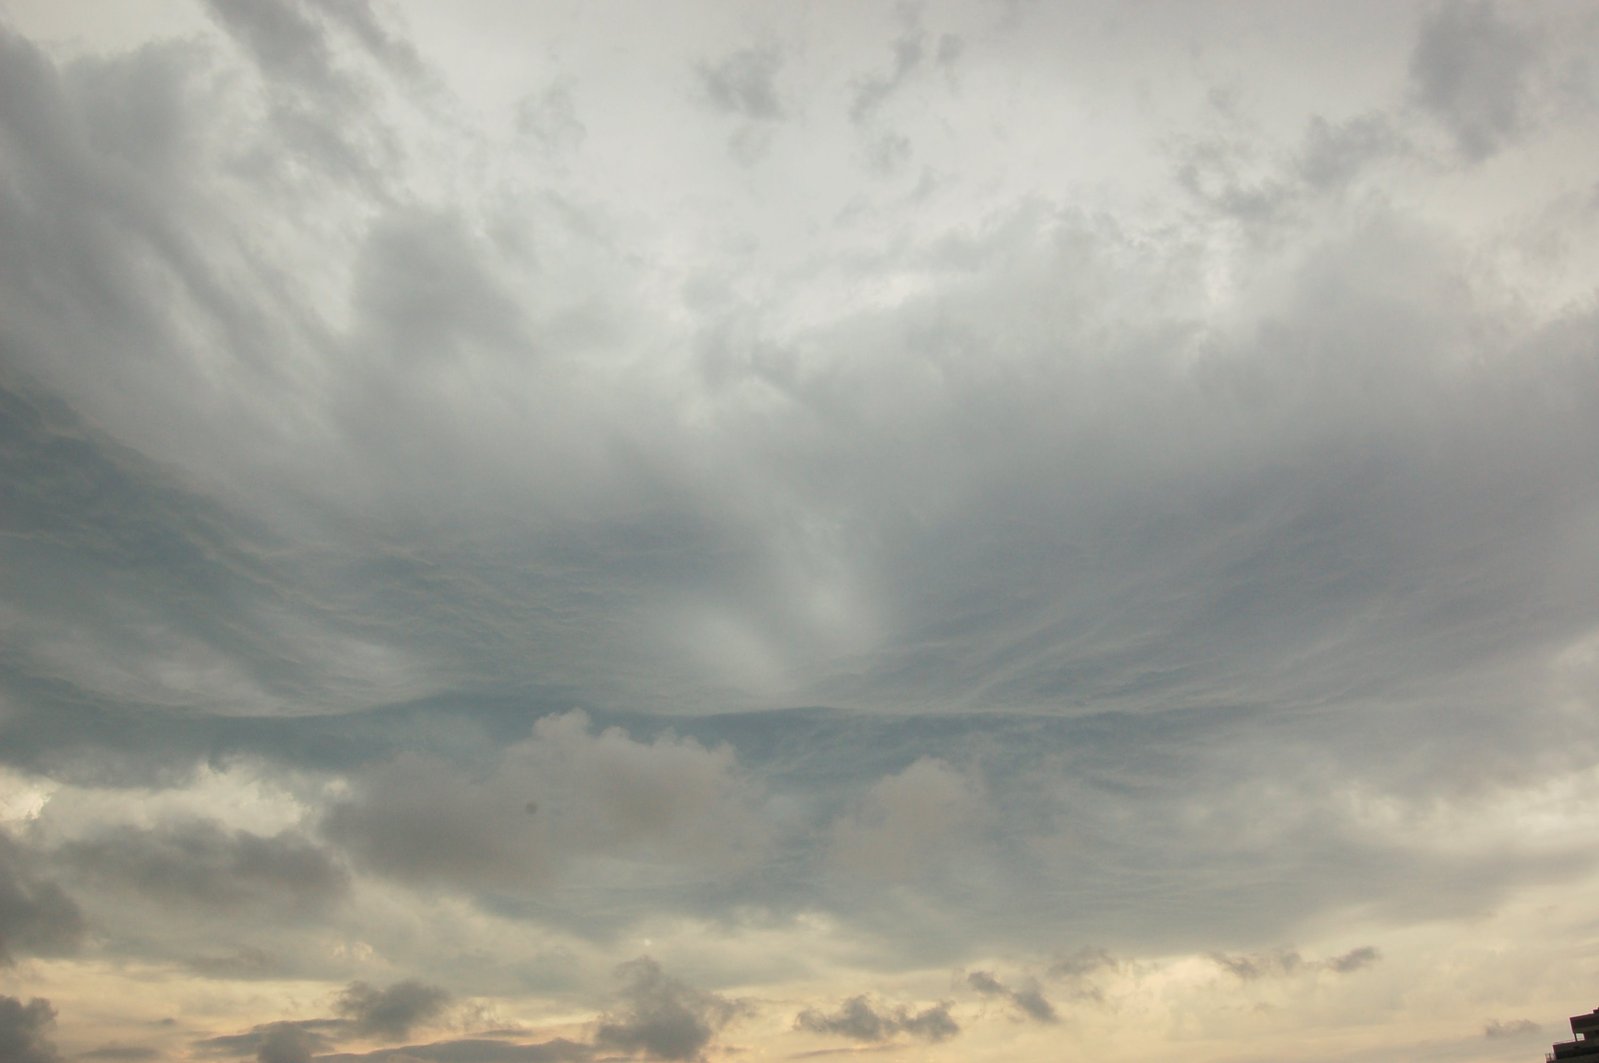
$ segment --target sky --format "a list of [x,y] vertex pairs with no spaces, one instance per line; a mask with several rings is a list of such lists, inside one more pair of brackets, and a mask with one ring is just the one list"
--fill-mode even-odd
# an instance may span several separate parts
[[1599,8],[1584,2],[680,2],[451,0],[0,0],[0,1057],[10,1062],[478,1063],[833,1058],[1355,1063],[1532,1061],[1599,997],[1599,115]]

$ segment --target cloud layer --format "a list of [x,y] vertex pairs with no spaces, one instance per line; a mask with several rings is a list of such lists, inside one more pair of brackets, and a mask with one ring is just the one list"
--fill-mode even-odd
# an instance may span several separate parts
[[1593,15],[1561,3],[1368,4],[1288,13],[1267,4],[867,5],[826,9],[560,4],[514,13],[471,3],[208,0],[138,21],[75,4],[12,4],[0,23],[0,937],[0,1057],[309,1060],[685,1059],[910,1046],[932,1059],[1103,1058],[1366,1058],[1402,1033],[1412,1057],[1469,1060],[1562,1014],[1545,955],[1584,956],[1594,931],[1568,899],[1591,892],[1599,635],[1599,309],[1599,100]]

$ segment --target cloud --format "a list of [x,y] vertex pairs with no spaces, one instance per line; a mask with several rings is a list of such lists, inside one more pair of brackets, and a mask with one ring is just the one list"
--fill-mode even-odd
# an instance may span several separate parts
[[1305,960],[1297,950],[1281,949],[1272,952],[1232,955],[1214,953],[1211,957],[1218,965],[1243,981],[1284,978],[1307,972],[1326,970],[1339,974],[1348,974],[1368,967],[1380,960],[1380,953],[1374,946],[1362,946],[1340,955],[1321,960]]
[[0,1058],[9,1063],[59,1063],[61,1057],[45,1034],[54,1021],[56,1013],[47,1000],[34,998],[24,1005],[20,999],[7,996],[0,996]]
[[80,1058],[89,1059],[99,1059],[135,1063],[145,1060],[156,1060],[162,1058],[161,1050],[145,1046],[110,1044],[83,1052]]
[[257,1063],[311,1063],[313,1054],[320,1042],[304,1029],[286,1024],[281,1024],[273,1027],[263,1033],[256,1054]]
[[406,1038],[414,1028],[438,1016],[444,1009],[450,998],[449,993],[440,987],[426,984],[416,980],[404,980],[381,990],[359,981],[350,984],[341,994],[335,1006],[336,1013],[352,1021],[355,1032],[395,1040]]
[[774,48],[744,48],[732,53],[715,63],[700,64],[697,70],[706,97],[719,108],[731,114],[753,121],[772,121],[783,117],[784,110],[775,79],[782,65],[782,55]]
[[334,1047],[333,1035],[342,1034],[350,1025],[343,1020],[314,1019],[259,1024],[244,1033],[213,1036],[195,1041],[195,1047],[210,1054],[237,1056],[254,1055],[259,1063],[303,1063],[313,1055]]
[[992,973],[984,971],[973,971],[968,976],[966,983],[983,996],[997,996],[1009,1001],[1025,1016],[1039,1022],[1048,1023],[1058,1022],[1058,1016],[1053,1006],[1044,996],[1037,983],[1029,984],[1020,989],[1012,989],[997,979]]
[[594,1058],[594,1049],[590,1046],[562,1039],[532,1044],[518,1044],[486,1039],[461,1039],[377,1050],[363,1053],[332,1053],[317,1057],[320,1063],[357,1063],[362,1060],[377,1063],[411,1063],[416,1060],[425,1063],[576,1063]]
[[1337,973],[1351,973],[1371,965],[1379,961],[1381,957],[1379,950],[1372,946],[1361,946],[1341,955],[1330,958],[1324,961],[1327,968]]
[[116,890],[126,890],[165,905],[230,914],[252,912],[304,916],[324,912],[347,893],[348,877],[327,851],[292,829],[265,836],[242,830],[230,830],[215,821],[191,820],[149,828],[126,826],[105,829],[89,837],[64,843],[56,857],[84,883]]
[[901,1034],[935,1043],[950,1039],[960,1033],[960,1027],[949,1012],[949,1003],[940,1003],[916,1012],[906,1005],[891,1006],[873,1000],[864,994],[846,999],[831,1013],[810,1009],[803,1010],[794,1018],[794,1029],[813,1033],[843,1036],[852,1040],[877,1043],[886,1042]]
[[29,864],[35,862],[32,853],[20,845],[4,831],[0,829],[0,964],[13,962],[20,955],[60,955],[74,951],[82,941],[85,931],[85,921],[78,904],[54,883],[37,877]]
[[907,8],[902,12],[903,30],[893,43],[893,67],[888,75],[863,79],[857,83],[849,111],[851,120],[860,123],[872,118],[881,106],[896,93],[921,64],[925,50],[925,35],[918,24],[914,9]]
[[322,827],[328,836],[368,867],[405,880],[524,891],[552,881],[569,862],[586,855],[734,871],[761,852],[764,827],[758,815],[758,796],[744,777],[731,747],[709,748],[665,734],[648,743],[635,740],[616,727],[591,735],[588,716],[576,712],[544,717],[535,724],[531,740],[510,746],[492,772],[476,777],[438,759],[406,755],[357,779],[351,797],[331,805]]
[[853,811],[838,820],[832,828],[831,859],[839,868],[895,882],[910,879],[950,853],[949,845],[966,837],[987,815],[987,804],[979,786],[949,764],[936,758],[921,758],[899,773],[885,778],[871,788]]
[[618,1002],[597,1021],[594,1032],[594,1044],[602,1049],[645,1053],[646,1057],[667,1060],[699,1060],[714,1038],[730,1022],[749,1011],[749,1004],[699,990],[666,975],[657,962],[647,956],[622,964],[616,971],[622,983]]
[[1483,160],[1517,137],[1524,129],[1530,76],[1539,58],[1535,40],[1527,31],[1501,17],[1496,5],[1485,0],[1435,5],[1425,20],[1411,57],[1410,72],[1413,91],[1419,103],[1451,132],[1462,155],[1473,161]]
[[1539,1033],[1541,1028],[1537,1023],[1526,1019],[1504,1021],[1491,1020],[1484,1026],[1483,1038],[1491,1040],[1528,1037]]

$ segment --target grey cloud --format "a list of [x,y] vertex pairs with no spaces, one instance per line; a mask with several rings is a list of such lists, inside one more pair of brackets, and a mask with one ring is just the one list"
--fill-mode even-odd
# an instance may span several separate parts
[[82,882],[110,889],[125,889],[162,904],[221,913],[254,912],[304,916],[323,911],[343,896],[348,886],[346,872],[321,848],[293,830],[266,837],[242,830],[229,830],[214,822],[198,820],[152,828],[120,827],[62,845],[57,856]]
[[1337,973],[1349,973],[1362,969],[1379,961],[1381,957],[1379,950],[1372,946],[1361,946],[1341,955],[1330,958],[1324,962],[1327,968]]
[[917,24],[914,14],[906,17],[907,25],[894,43],[894,59],[892,71],[886,76],[865,79],[857,85],[849,113],[853,122],[860,123],[872,117],[882,104],[895,94],[920,65],[924,57],[924,34]]
[[734,1019],[750,1011],[747,1004],[694,988],[665,974],[657,962],[646,956],[621,965],[617,973],[622,983],[618,1003],[598,1020],[594,1034],[594,1044],[603,1049],[645,1053],[649,1058],[672,1060],[699,1060],[718,1033]]
[[548,153],[557,153],[580,148],[587,136],[587,126],[580,120],[572,87],[565,83],[557,83],[548,87],[541,93],[524,98],[518,105],[515,119],[518,132],[533,139]]
[[429,77],[429,71],[419,52],[403,35],[385,24],[385,20],[375,12],[369,0],[311,0],[314,7],[324,18],[344,29],[349,35],[393,73],[411,81],[419,82]]
[[0,996],[0,1058],[9,1063],[58,1063],[62,1058],[46,1034],[55,1020],[55,1011],[47,1000],[35,998],[24,1005],[20,999],[8,996]]
[[74,951],[82,941],[85,931],[85,921],[78,904],[56,884],[38,876],[33,866],[40,861],[5,832],[0,830],[0,964],[7,964],[24,955],[58,955]]
[[516,346],[523,344],[519,305],[488,267],[489,254],[480,237],[465,226],[459,216],[447,211],[397,211],[381,217],[368,234],[356,267],[353,302],[370,334],[367,342],[384,367],[402,369],[446,361],[460,353],[461,342]]
[[1410,75],[1416,99],[1452,133],[1461,154],[1477,162],[1491,155],[1521,133],[1525,123],[1529,77],[1539,57],[1536,42],[1528,32],[1502,17],[1494,4],[1484,0],[1435,5],[1424,22],[1411,57]]
[[1541,1027],[1535,1022],[1525,1019],[1503,1021],[1495,1019],[1486,1024],[1483,1031],[1483,1038],[1492,1040],[1528,1037],[1539,1034]]
[[1058,1016],[1052,1004],[1044,997],[1040,988],[1036,984],[1029,984],[1019,989],[1013,989],[995,977],[991,972],[973,971],[968,975],[967,982],[974,990],[983,995],[1000,997],[1010,1002],[1027,1017],[1043,1023],[1054,1023],[1058,1021]]
[[1294,165],[1302,179],[1312,187],[1320,190],[1335,189],[1347,184],[1364,169],[1374,162],[1399,151],[1406,146],[1404,137],[1383,114],[1362,114],[1338,123],[1331,122],[1319,115],[1311,118]]
[[346,88],[346,83],[337,73],[331,50],[319,26],[299,0],[276,2],[272,0],[207,0],[207,7],[214,17],[265,71],[294,82],[303,83],[319,93],[335,92]]
[[266,1032],[262,1037],[256,1056],[258,1063],[310,1063],[318,1042],[303,1029],[287,1025],[280,1025]]
[[1247,955],[1213,954],[1212,959],[1220,966],[1243,981],[1254,981],[1259,979],[1291,976],[1305,967],[1305,962],[1296,950],[1284,949],[1275,952]]
[[783,117],[784,111],[776,83],[776,76],[782,65],[782,55],[774,48],[752,48],[740,49],[715,63],[700,64],[698,73],[702,87],[708,99],[722,110],[746,119],[757,121],[772,121]]
[[439,1016],[449,1001],[451,995],[441,987],[429,985],[416,980],[404,980],[381,990],[362,982],[351,983],[342,993],[335,1006],[336,1013],[352,1021],[355,1032],[396,1040],[406,1038],[414,1028]]
[[1048,973],[1050,977],[1071,980],[1083,979],[1099,971],[1117,968],[1118,962],[1104,947],[1084,946],[1052,963]]
[[888,1005],[861,995],[847,999],[832,1013],[807,1008],[795,1017],[793,1028],[813,1033],[836,1035],[859,1041],[877,1043],[886,1042],[901,1034],[935,1043],[950,1039],[960,1032],[960,1027],[949,1012],[949,1004],[941,1003],[916,1012],[906,1005]]
[[1297,950],[1281,949],[1271,952],[1231,955],[1214,952],[1211,957],[1218,965],[1243,981],[1290,977],[1303,972],[1327,970],[1340,974],[1352,973],[1370,966],[1380,960],[1380,952],[1373,946],[1362,946],[1340,955],[1320,960],[1305,960]]

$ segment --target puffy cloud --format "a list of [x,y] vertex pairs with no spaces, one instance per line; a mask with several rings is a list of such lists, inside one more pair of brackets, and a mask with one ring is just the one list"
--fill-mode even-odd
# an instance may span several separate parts
[[896,882],[910,879],[950,852],[950,844],[966,836],[982,823],[988,811],[983,791],[975,782],[943,760],[923,757],[899,773],[881,780],[868,791],[856,808],[833,825],[831,858],[840,868]]
[[948,1003],[941,1003],[916,1011],[906,1005],[887,1005],[863,994],[845,1000],[832,1013],[806,1008],[795,1017],[793,1028],[813,1033],[842,1036],[853,1040],[876,1043],[886,1042],[901,1034],[935,1043],[950,1039],[960,1032],[960,1027],[951,1015]]
[[750,1009],[748,1004],[699,990],[667,975],[656,961],[645,956],[619,966],[617,973],[622,982],[618,1003],[600,1018],[595,1027],[594,1042],[600,1048],[633,1053],[642,1052],[649,1058],[669,1060],[699,1060],[716,1035],[730,1022]]
[[10,1063],[57,1063],[62,1058],[46,1035],[55,1018],[55,1011],[47,1000],[35,998],[24,1005],[20,999],[0,995],[0,1058]]
[[757,792],[741,772],[731,747],[706,748],[695,741],[664,735],[648,742],[634,740],[618,727],[591,734],[587,715],[572,713],[540,719],[530,740],[511,746],[491,773],[477,777],[440,759],[408,755],[356,779],[351,796],[331,806],[323,830],[369,868],[404,879],[516,890],[546,884],[572,861],[588,856],[732,871],[751,861],[765,845]]
[[396,1040],[406,1038],[413,1028],[437,1017],[444,1009],[451,995],[441,987],[429,985],[417,980],[404,980],[381,990],[362,982],[351,983],[341,994],[335,1006],[337,1013],[351,1021],[355,1032]]

